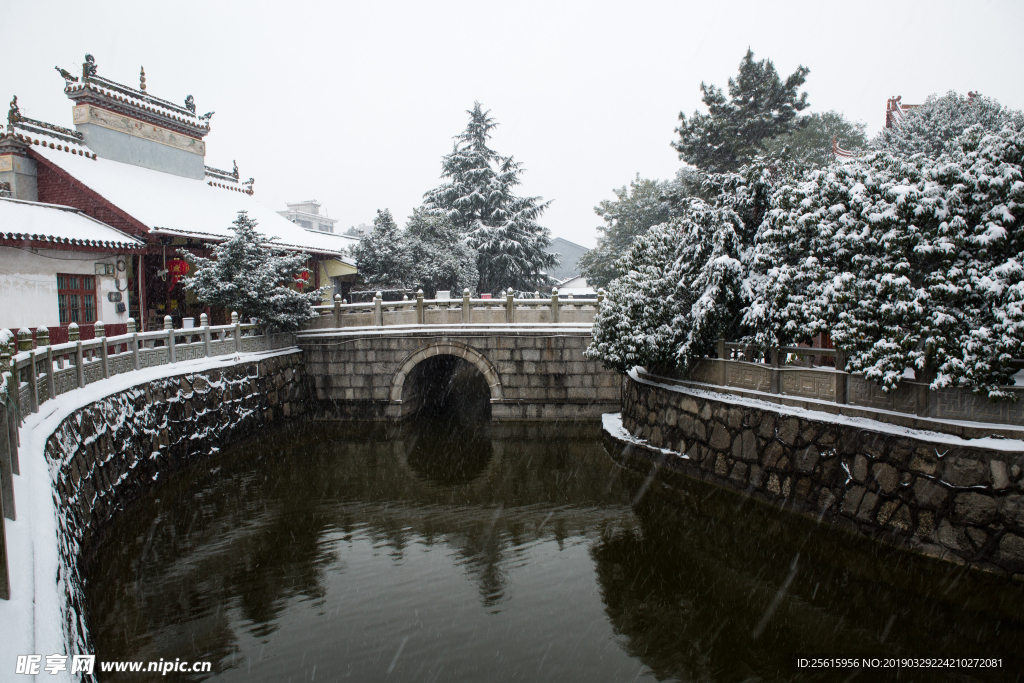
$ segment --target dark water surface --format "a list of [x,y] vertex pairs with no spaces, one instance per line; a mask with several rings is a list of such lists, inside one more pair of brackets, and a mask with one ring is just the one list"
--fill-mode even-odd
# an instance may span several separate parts
[[[246,444],[164,482],[109,527],[87,569],[91,633],[99,660],[212,660],[215,681],[651,681],[790,681],[897,680],[894,673],[797,669],[797,658],[818,655],[857,657],[960,656],[1003,658],[997,670],[902,670],[898,680],[1016,680],[1024,659],[1021,587],[983,579],[850,538],[699,482],[684,483],[682,493],[669,493],[643,475],[613,462],[597,426],[456,425],[435,421],[382,428],[324,423],[303,423]],[[180,675],[123,674],[105,680],[201,680]]]

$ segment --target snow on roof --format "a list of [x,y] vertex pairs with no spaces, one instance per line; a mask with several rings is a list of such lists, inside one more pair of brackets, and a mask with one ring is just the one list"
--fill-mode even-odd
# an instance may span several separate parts
[[118,249],[137,249],[145,246],[142,241],[119,231],[70,207],[4,198],[0,198],[0,239],[26,241],[39,241],[60,244]]
[[32,148],[40,156],[59,167],[157,234],[217,240],[231,236],[231,225],[242,209],[258,223],[257,230],[282,247],[337,256],[358,242],[355,238],[329,233],[308,231],[280,216],[245,193],[228,192],[208,185],[206,180],[191,179],[102,158],[94,160],[41,147]]

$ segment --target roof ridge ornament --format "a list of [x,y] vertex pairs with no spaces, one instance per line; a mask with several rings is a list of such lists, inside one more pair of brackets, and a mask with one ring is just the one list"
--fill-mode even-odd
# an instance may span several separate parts
[[238,180],[239,176],[239,171],[236,160],[233,160],[233,169],[232,174],[235,179]]
[[65,81],[67,83],[77,82],[79,81],[78,77],[74,76],[69,72],[57,66],[54,67]]
[[97,66],[94,57],[90,54],[85,54],[85,61],[82,66],[82,79],[84,81],[97,74]]
[[140,66],[140,90],[144,92],[146,91],[146,78],[144,68],[144,66]]
[[196,111],[196,106],[192,95],[188,95],[185,100],[185,105],[186,109],[194,115]]
[[13,128],[14,125],[22,120],[20,109],[17,102],[17,96],[15,95],[10,102],[10,106],[7,118],[9,128]]
[[215,113],[215,111],[210,111],[205,114],[198,117],[201,120],[209,121]]

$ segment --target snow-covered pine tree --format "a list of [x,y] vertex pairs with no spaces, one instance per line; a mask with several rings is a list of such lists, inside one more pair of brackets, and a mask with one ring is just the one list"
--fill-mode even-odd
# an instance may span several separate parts
[[237,312],[243,320],[254,318],[262,324],[268,324],[285,331],[297,330],[316,314],[311,306],[319,304],[324,294],[323,290],[301,291],[296,288],[297,276],[308,273],[306,266],[308,255],[274,248],[270,239],[256,231],[257,223],[241,210],[232,225],[232,237],[214,246],[211,258],[199,257],[185,251],[179,253],[192,264],[192,274],[183,279],[184,285],[201,303]]
[[461,293],[464,288],[475,288],[479,280],[476,251],[466,244],[466,239],[447,217],[431,212],[423,207],[417,207],[409,218],[403,236],[407,257],[411,265],[410,279],[413,286],[424,290],[426,298],[433,298],[439,289]]
[[947,143],[963,133],[971,126],[981,126],[986,133],[997,133],[1007,125],[1012,125],[1018,130],[1024,129],[1024,113],[1003,106],[994,99],[978,94],[966,96],[951,91],[944,96],[930,95],[924,104],[907,111],[901,121],[892,128],[884,128],[872,142],[872,146],[876,149],[907,157],[920,152],[935,158],[944,151]]
[[477,101],[469,113],[470,121],[465,131],[456,137],[452,153],[444,157],[442,162],[444,183],[425,194],[425,206],[445,216],[467,236],[469,245],[478,251],[479,292],[497,292],[510,287],[517,290],[530,290],[549,284],[545,271],[557,265],[557,258],[545,252],[550,243],[550,231],[536,222],[551,203],[536,197],[517,197],[513,191],[520,183],[521,165],[510,157],[503,157],[488,147],[492,129],[498,125]]
[[372,229],[361,235],[359,243],[351,249],[359,274],[365,283],[391,289],[402,289],[408,285],[410,276],[410,265],[409,256],[403,245],[401,232],[388,209],[378,210]]
[[625,274],[611,283],[605,303],[595,318],[592,343],[586,353],[588,358],[601,360],[605,366],[624,372],[636,365],[676,368],[686,372],[703,356],[713,353],[719,336],[736,336],[743,299],[743,268],[739,234],[744,231],[740,217],[730,208],[713,206],[697,198],[691,198],[678,217],[654,227],[637,239],[619,266]]
[[755,62],[753,52],[749,49],[740,64],[738,76],[728,82],[729,98],[717,86],[701,83],[702,101],[708,108],[707,114],[697,111],[688,120],[684,113],[679,113],[680,125],[676,130],[680,138],[671,144],[679,154],[679,158],[705,171],[716,172],[735,171],[758,154],[766,141],[795,129],[799,124],[797,114],[808,106],[806,93],[797,94],[810,70],[801,66],[783,82],[770,59]]

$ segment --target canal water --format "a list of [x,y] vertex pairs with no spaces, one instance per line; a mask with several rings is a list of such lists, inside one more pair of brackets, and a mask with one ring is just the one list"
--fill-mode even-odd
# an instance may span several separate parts
[[[510,425],[431,419],[384,427],[309,421],[244,443],[187,471],[169,477],[111,525],[93,549],[86,570],[90,628],[98,660],[210,660],[214,671],[206,676],[125,674],[100,680],[325,681],[672,681],[1015,680],[1024,665],[1021,589],[869,544],[700,482],[679,481],[675,491],[648,476],[650,465],[606,444],[597,425]],[[800,657],[969,657],[1001,659],[1000,669],[845,671],[798,668]]]

